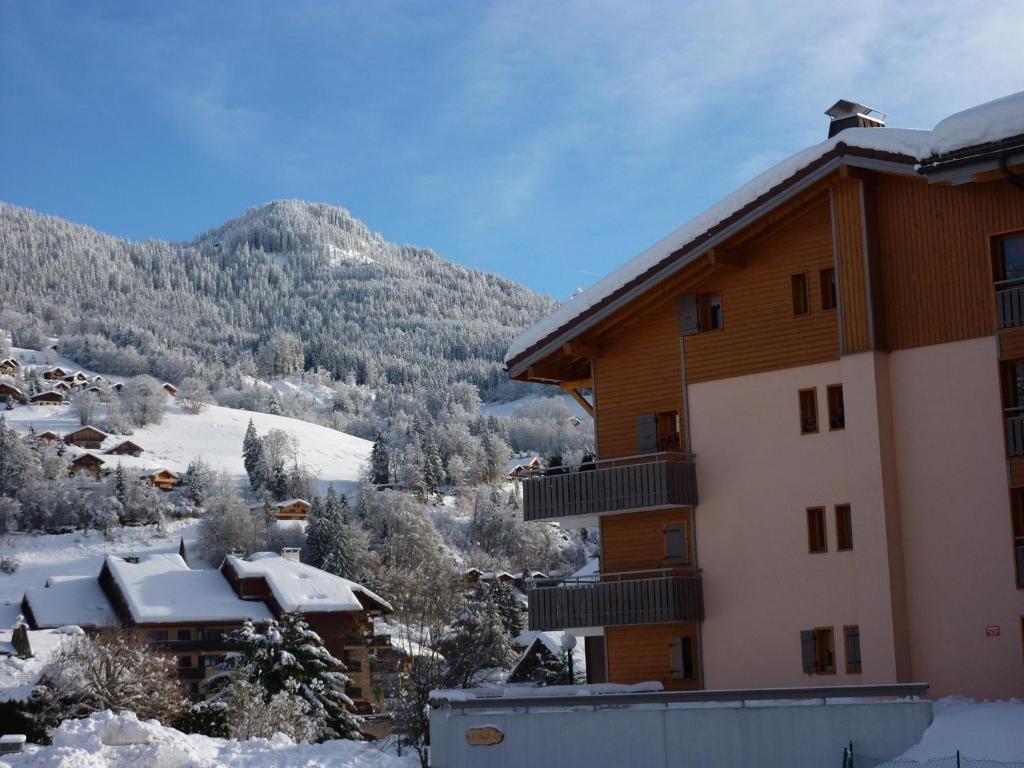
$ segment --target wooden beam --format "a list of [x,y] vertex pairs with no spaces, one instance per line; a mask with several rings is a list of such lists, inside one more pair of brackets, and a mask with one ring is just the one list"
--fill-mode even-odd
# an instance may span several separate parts
[[566,356],[572,357],[593,359],[599,358],[601,354],[600,346],[578,341],[574,341],[564,344],[562,350]]
[[717,266],[731,268],[746,268],[746,255],[732,250],[720,247],[712,248],[708,253],[708,262]]
[[540,366],[530,366],[527,370],[527,378],[540,381],[561,382],[567,378],[563,372],[553,369]]
[[592,419],[594,416],[594,406],[582,396],[577,389],[570,389],[569,393]]
[[563,390],[567,391],[585,388],[593,388],[593,380],[589,378],[562,382],[558,386]]

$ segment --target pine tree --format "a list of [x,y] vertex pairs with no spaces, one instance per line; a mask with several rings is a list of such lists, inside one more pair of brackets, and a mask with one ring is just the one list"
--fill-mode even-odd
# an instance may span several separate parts
[[322,497],[314,496],[311,500],[311,507],[307,515],[307,522],[303,552],[303,561],[317,568],[321,567],[324,561],[328,543],[331,533],[330,526],[324,512],[324,503]]
[[377,430],[370,458],[370,482],[377,486],[390,484],[390,450],[382,430]]
[[508,632],[503,619],[502,612],[497,603],[490,599],[490,590],[478,589],[467,601],[453,628],[453,634],[445,649],[445,656],[449,661],[452,686],[471,687],[479,673],[485,670],[498,668],[507,669],[514,663],[516,656],[512,643],[514,638]]
[[115,470],[114,477],[114,495],[123,508],[126,508],[128,495],[128,490],[126,478],[122,464],[119,462]]
[[249,620],[238,630],[228,634],[228,639],[239,654],[228,658],[227,665],[237,679],[244,679],[261,687],[267,702],[275,695],[283,691],[300,696],[318,713],[323,715],[323,725],[317,740],[340,739],[362,740],[361,719],[351,711],[352,701],[345,692],[345,687],[351,682],[342,663],[326,649],[320,636],[309,628],[299,611],[269,622],[264,632],[258,631]]
[[184,483],[189,495],[196,506],[203,507],[207,498],[209,486],[212,480],[211,470],[207,464],[198,456],[189,465],[184,476]]
[[425,430],[422,441],[423,473],[424,483],[428,491],[436,492],[443,483],[445,476],[444,466],[434,429]]
[[264,483],[259,471],[262,453],[262,442],[256,430],[252,420],[250,418],[243,441],[242,452],[244,466],[253,490],[258,490]]
[[523,606],[510,586],[495,579],[488,588],[487,600],[494,605],[500,617],[506,633],[513,639],[517,637],[526,629],[523,619]]

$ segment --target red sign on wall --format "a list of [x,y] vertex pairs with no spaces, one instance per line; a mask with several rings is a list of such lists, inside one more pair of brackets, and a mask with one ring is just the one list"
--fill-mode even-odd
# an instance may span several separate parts
[[985,628],[986,637],[999,637],[1001,633],[1001,627],[998,625],[990,625]]

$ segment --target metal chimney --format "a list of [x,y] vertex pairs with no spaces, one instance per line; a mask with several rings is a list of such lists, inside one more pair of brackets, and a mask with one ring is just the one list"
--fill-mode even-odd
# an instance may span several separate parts
[[840,99],[824,113],[830,118],[828,137],[830,138],[847,128],[855,127],[872,128],[885,126],[886,114],[866,105],[848,100]]

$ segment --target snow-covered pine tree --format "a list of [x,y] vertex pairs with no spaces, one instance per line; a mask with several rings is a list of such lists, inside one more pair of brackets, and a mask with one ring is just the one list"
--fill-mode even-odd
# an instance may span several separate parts
[[386,485],[390,483],[390,453],[387,441],[382,431],[378,429],[375,437],[370,459],[370,482],[375,485]]
[[444,654],[448,660],[453,686],[468,687],[473,685],[479,673],[491,669],[507,669],[515,662],[516,654],[512,645],[513,638],[508,632],[498,605],[489,598],[490,590],[478,590],[469,597],[453,628],[453,632]]
[[494,605],[501,619],[507,635],[513,639],[518,636],[526,629],[523,618],[523,605],[515,594],[510,586],[495,579],[487,588],[486,600]]
[[301,697],[317,712],[323,715],[323,725],[316,740],[341,739],[362,740],[361,719],[351,711],[352,701],[345,692],[345,686],[350,682],[343,664],[326,649],[320,636],[309,628],[300,612],[282,615],[278,621],[270,621],[264,631],[258,631],[249,620],[238,630],[228,634],[228,638],[239,654],[228,657],[227,664],[236,678],[244,679],[261,687],[268,703],[275,694],[285,691]]
[[211,469],[201,457],[196,457],[189,465],[184,476],[184,483],[189,495],[196,506],[201,508],[205,504],[212,475]]
[[425,428],[421,443],[423,464],[422,472],[425,486],[428,491],[432,493],[437,491],[440,486],[444,483],[445,475],[444,465],[434,429],[429,425]]
[[263,479],[260,475],[260,467],[262,452],[262,442],[251,418],[250,419],[243,439],[242,452],[244,467],[253,490],[257,490],[263,485]]
[[121,505],[124,513],[127,504],[128,494],[127,482],[122,464],[119,462],[115,470],[114,477],[113,492],[114,496]]

